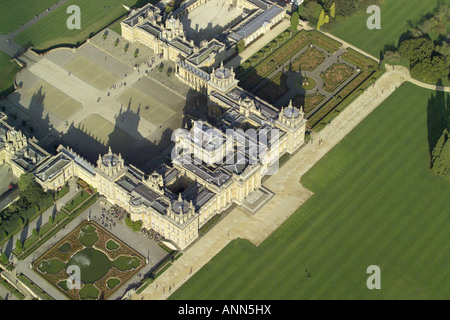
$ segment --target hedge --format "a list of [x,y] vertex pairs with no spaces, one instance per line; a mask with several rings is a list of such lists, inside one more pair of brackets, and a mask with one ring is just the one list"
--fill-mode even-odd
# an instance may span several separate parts
[[[28,250],[25,250],[22,254],[18,254],[13,251],[13,252],[19,260],[23,260],[32,253],[44,243],[48,240],[74,219],[81,213],[83,212],[89,207],[96,201],[98,197],[98,192],[92,196],[76,209],[72,213],[68,214],[62,210],[57,216],[54,223],[54,227],[47,231],[45,235],[40,239],[36,241],[30,246]],[[55,224],[60,221],[63,223]]]
[[25,297],[25,295],[16,288],[3,278],[0,277],[0,284],[2,285],[9,291],[14,295],[21,300],[23,300]]
[[45,300],[53,300],[55,299],[48,294],[48,293],[43,290],[38,286],[31,280],[26,276],[22,274],[18,274],[17,277],[20,281],[38,296]]

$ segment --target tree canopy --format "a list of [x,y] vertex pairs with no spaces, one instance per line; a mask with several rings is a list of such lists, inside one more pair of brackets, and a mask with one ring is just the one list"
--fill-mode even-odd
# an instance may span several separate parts
[[296,11],[292,14],[290,24],[291,22],[291,30],[293,31],[297,30],[297,28],[299,24],[299,13]]
[[435,82],[448,76],[448,57],[440,54],[435,47],[433,41],[424,36],[404,40],[399,46],[398,51],[402,56],[410,61],[411,72],[413,76],[423,81],[431,82]]
[[33,174],[30,173],[21,175],[18,185],[21,192],[21,196],[26,199],[29,203],[33,204],[37,203],[42,196],[43,194],[42,188],[36,183]]

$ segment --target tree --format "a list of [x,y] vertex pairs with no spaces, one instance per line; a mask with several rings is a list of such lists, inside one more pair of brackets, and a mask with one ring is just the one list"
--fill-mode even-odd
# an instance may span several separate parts
[[433,174],[445,176],[449,176],[450,158],[450,149],[449,134],[446,128],[443,134],[437,143],[432,153],[431,164],[431,171]]
[[16,248],[19,253],[22,252],[23,248],[23,245],[21,241],[19,240],[21,239],[17,239],[16,242]]
[[335,2],[333,2],[330,8],[330,16],[333,18],[335,18],[336,12],[336,7]]
[[291,19],[290,23],[291,21],[291,30],[293,31],[297,30],[297,28],[299,24],[299,15],[297,11],[295,11],[292,15]]
[[21,175],[18,185],[21,192],[21,196],[26,199],[29,203],[34,204],[38,202],[42,196],[43,192],[41,187],[40,186],[36,184],[35,179],[33,174],[30,173]]
[[321,13],[320,13],[317,26],[317,30],[320,30],[320,28],[325,22],[325,11],[322,9]]
[[173,8],[172,6],[166,6],[165,12],[168,14],[171,12],[172,12]]
[[448,75],[448,70],[447,63],[445,58],[441,56],[435,56],[431,59],[428,57],[416,62],[411,68],[412,75],[424,81],[429,82],[436,82],[440,79],[446,78]]
[[410,60],[412,65],[416,62],[430,57],[434,49],[434,45],[431,39],[423,37],[414,38],[405,40],[401,43],[398,49],[399,53],[405,58]]
[[431,82],[435,82],[440,79],[447,77],[449,73],[448,70],[449,64],[448,57],[442,55],[435,51],[436,49],[432,40],[425,37],[418,37],[405,40],[400,44],[398,51],[402,56],[410,61],[411,72],[413,76],[423,81]]
[[244,52],[245,46],[245,42],[242,38],[239,42],[238,40],[237,46],[236,44],[238,54],[242,52],[243,50]]
[[52,217],[50,214],[49,219],[49,221],[52,225],[54,222],[53,215]]
[[4,264],[5,265],[7,265],[9,263],[8,258],[5,253],[2,253],[0,257],[0,262]]
[[135,221],[133,222],[130,217],[127,217],[125,220],[127,226],[133,230],[134,232],[138,232],[141,231],[143,223],[143,221],[141,220]]
[[37,238],[38,236],[38,231],[35,229],[33,229],[32,232],[33,236]]
[[305,4],[302,4],[300,7],[299,13],[302,18],[303,19],[308,21],[311,26],[316,25],[318,21],[319,16],[323,8],[320,4],[314,1],[310,1]]
[[342,16],[350,16],[355,13],[358,8],[358,1],[360,0],[336,0],[335,2],[335,6],[336,14]]

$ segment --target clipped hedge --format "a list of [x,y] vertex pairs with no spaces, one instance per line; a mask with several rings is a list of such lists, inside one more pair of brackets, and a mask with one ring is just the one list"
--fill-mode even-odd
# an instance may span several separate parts
[[16,276],[21,282],[37,295],[44,300],[54,300],[48,293],[43,290],[38,286],[31,280],[26,276],[24,274],[20,274]]

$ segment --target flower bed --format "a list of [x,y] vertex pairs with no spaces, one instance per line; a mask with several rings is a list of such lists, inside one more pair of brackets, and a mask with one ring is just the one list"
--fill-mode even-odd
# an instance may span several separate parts
[[[247,90],[256,85],[260,81],[276,69],[276,67],[284,63],[296,53],[300,51],[306,45],[313,43],[325,49],[330,52],[336,52],[341,46],[342,44],[324,35],[317,31],[308,31],[302,30],[290,38],[283,35],[278,38],[282,37],[290,39],[282,45],[274,52],[265,58],[260,58],[256,55],[248,59],[255,62],[248,66],[240,77],[241,81],[240,86]],[[271,47],[271,42],[267,46]]]
[[304,96],[300,95],[296,97],[293,101],[293,105],[298,108],[302,107],[303,105],[304,112],[307,113],[314,109],[314,108],[326,97],[318,93],[315,94],[309,95]]
[[324,81],[324,89],[330,92],[332,92],[343,83],[354,73],[354,69],[345,64],[334,64],[324,72],[321,76]]
[[299,57],[292,63],[292,71],[299,72],[297,71],[303,70],[312,71],[315,69],[322,63],[326,60],[326,55],[321,51],[316,48],[312,47],[307,50]]

